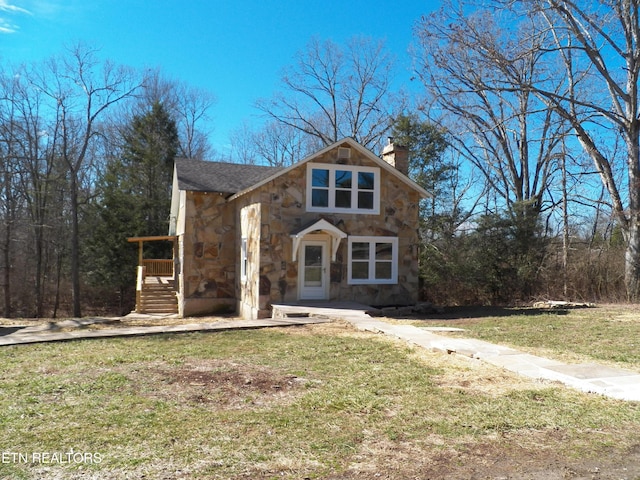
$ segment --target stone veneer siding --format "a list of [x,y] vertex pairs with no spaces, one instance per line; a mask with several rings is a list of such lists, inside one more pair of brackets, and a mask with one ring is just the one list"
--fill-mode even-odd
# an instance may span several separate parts
[[227,311],[236,309],[235,285],[236,281],[236,259],[239,255],[239,247],[236,249],[236,228],[235,213],[221,194],[213,193],[187,191],[184,213],[186,217],[184,233],[179,236],[179,257],[182,263],[179,273],[179,298],[180,316],[186,316]]
[[[330,300],[349,300],[371,305],[412,304],[418,300],[418,213],[419,194],[394,176],[381,169],[380,215],[357,214],[311,213],[305,211],[306,163],[235,200],[236,221],[247,227],[246,232],[236,232],[236,244],[240,245],[240,238],[245,234],[250,240],[250,257],[255,264],[249,282],[236,284],[240,302],[239,311],[244,317],[270,316],[270,304],[298,300],[298,262],[292,262],[292,232],[313,221],[324,218],[349,235],[384,236],[398,237],[398,283],[391,285],[348,285],[347,271],[348,265],[347,238],[341,241],[336,257],[330,268]],[[313,163],[336,163],[337,148],[315,159]],[[374,166],[370,161],[353,150],[353,158],[347,164]],[[240,212],[253,211],[254,224],[240,219]],[[256,282],[259,293],[257,301],[255,294]],[[247,287],[254,290],[247,293]]]
[[[247,238],[247,266],[246,277],[242,278],[238,274],[238,282],[236,282],[236,296],[238,299],[238,305],[237,310],[240,316],[251,319],[258,318],[260,314],[260,246],[261,217],[262,205],[259,203],[254,203],[245,206],[240,209],[240,228],[236,238],[236,244],[240,246],[242,238]],[[237,272],[241,271],[240,262],[240,254],[238,254]],[[267,308],[263,306],[263,310]]]

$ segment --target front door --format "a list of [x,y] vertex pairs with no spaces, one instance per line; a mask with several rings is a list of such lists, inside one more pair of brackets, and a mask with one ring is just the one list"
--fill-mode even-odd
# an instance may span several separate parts
[[328,258],[328,242],[324,240],[303,240],[300,247],[299,296],[300,299],[327,299],[329,287],[328,274],[329,265]]

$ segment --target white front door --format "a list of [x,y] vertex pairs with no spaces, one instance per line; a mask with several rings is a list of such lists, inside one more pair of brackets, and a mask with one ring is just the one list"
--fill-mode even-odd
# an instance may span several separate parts
[[303,240],[300,247],[299,276],[299,299],[327,299],[329,288],[329,256],[328,258],[329,244],[327,240]]

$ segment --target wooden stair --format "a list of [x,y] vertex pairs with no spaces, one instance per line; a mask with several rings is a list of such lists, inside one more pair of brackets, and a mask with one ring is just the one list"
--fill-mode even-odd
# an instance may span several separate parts
[[139,303],[136,307],[136,312],[146,314],[178,314],[178,305],[173,277],[147,276],[140,292]]

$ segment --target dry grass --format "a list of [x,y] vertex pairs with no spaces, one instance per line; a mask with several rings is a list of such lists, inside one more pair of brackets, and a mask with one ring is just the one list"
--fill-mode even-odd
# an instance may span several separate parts
[[602,305],[595,308],[586,308],[550,311],[530,308],[498,309],[453,309],[442,315],[427,316],[419,320],[415,319],[394,320],[403,323],[410,323],[420,327],[443,326],[463,328],[464,332],[440,333],[444,335],[476,338],[513,347],[526,352],[571,363],[581,363],[594,362],[640,371],[640,305]]
[[326,479],[415,478],[591,478],[597,470],[599,479],[640,478],[640,447],[636,434],[640,426],[640,406],[576,392],[555,384],[534,383],[478,362],[413,348],[383,336],[355,331],[347,325],[336,322],[303,327],[83,341],[1,348],[0,425],[4,452],[98,452],[102,457],[100,464],[0,463],[0,477],[32,479],[159,479],[322,478]]

